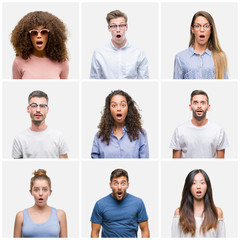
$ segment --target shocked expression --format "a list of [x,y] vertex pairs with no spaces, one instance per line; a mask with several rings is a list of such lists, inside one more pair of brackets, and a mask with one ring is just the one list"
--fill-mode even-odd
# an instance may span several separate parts
[[198,200],[202,200],[206,193],[207,189],[207,185],[204,177],[202,173],[199,172],[199,173],[195,175],[193,183],[191,187],[191,193],[194,198],[194,199]]
[[125,123],[125,119],[127,115],[128,111],[128,106],[127,101],[125,97],[121,95],[116,95],[114,96],[113,96],[110,102],[110,111],[113,118],[115,122],[115,123],[119,124],[123,124]]
[[127,180],[126,176],[120,176],[122,177],[114,178],[113,177],[111,184],[110,182],[110,187],[112,190],[112,196],[116,199],[120,201],[124,199],[125,198],[127,194],[127,190],[129,186],[129,184]]

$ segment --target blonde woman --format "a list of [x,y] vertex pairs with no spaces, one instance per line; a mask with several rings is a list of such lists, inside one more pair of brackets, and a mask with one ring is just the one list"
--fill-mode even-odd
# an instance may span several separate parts
[[177,54],[175,58],[174,67],[174,79],[228,79],[227,70],[227,59],[225,54],[220,46],[214,21],[211,15],[207,12],[203,11],[199,11],[193,16],[190,29],[190,37],[189,48]]

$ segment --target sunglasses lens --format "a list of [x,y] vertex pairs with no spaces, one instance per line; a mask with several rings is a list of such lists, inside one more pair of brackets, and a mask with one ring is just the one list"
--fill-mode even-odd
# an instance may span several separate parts
[[42,31],[41,29],[41,34],[43,35],[47,35],[48,33],[48,31],[43,29]]
[[38,31],[32,30],[34,31],[31,31],[30,35],[31,33],[31,36],[37,36],[38,35]]

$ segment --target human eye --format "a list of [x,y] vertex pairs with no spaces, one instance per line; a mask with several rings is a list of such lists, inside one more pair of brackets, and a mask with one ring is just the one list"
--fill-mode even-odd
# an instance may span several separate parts
[[126,107],[126,104],[124,103],[123,102],[121,106],[123,107]]
[[111,107],[114,108],[116,107],[116,104],[112,104]]
[[197,101],[193,101],[193,105],[197,105],[198,102]]
[[205,24],[204,27],[205,28],[210,28],[210,25],[209,24]]
[[125,24],[120,24],[119,26],[122,30],[126,25]]
[[34,192],[38,192],[39,189],[35,188],[34,191]]
[[125,186],[126,184],[126,182],[122,182],[122,184],[120,185]]
[[44,188],[43,191],[46,192],[49,190],[46,188]]
[[196,23],[195,28],[199,29],[201,27],[198,23],[197,25]]
[[114,30],[117,28],[117,25],[111,25],[110,28]]
[[40,104],[40,108],[45,108],[46,106],[46,104]]
[[33,103],[29,105],[33,108],[36,108],[38,105],[35,103]]
[[116,186],[119,184],[116,182],[114,182],[113,185]]

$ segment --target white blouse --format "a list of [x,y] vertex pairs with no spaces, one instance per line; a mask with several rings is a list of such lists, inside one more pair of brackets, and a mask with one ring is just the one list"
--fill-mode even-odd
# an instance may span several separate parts
[[[202,230],[200,233],[199,231],[204,218],[199,217],[195,217],[196,225],[196,230],[194,238],[195,237],[203,237],[207,238],[226,237],[226,233],[225,226],[223,219],[218,219],[218,225],[216,231],[215,229],[211,229],[204,234],[206,235],[203,235]],[[191,233],[184,234],[180,226],[179,225],[179,215],[173,217],[171,232],[171,237],[183,237],[190,238],[192,237]]]

